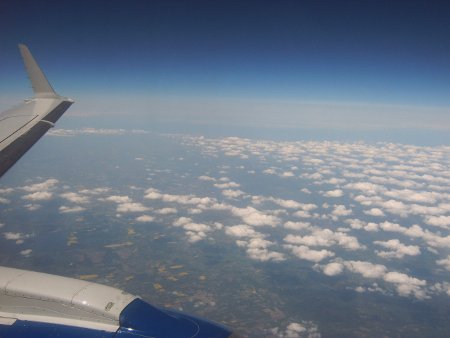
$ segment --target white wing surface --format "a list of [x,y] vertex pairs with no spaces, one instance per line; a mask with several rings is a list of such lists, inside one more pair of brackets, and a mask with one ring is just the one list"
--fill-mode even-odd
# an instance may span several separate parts
[[0,114],[0,177],[38,140],[46,133],[70,106],[74,101],[68,98],[60,96],[54,91],[44,74],[25,45],[19,45],[26,69],[31,82],[34,94],[32,98],[13,108]]

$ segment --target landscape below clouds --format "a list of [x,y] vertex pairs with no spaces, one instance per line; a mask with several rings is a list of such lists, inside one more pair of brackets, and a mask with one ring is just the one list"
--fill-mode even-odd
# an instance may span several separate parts
[[[155,303],[191,311],[228,324],[251,336],[295,337],[345,334],[368,330],[375,334],[394,335],[407,332],[411,336],[432,332],[438,336],[450,328],[441,314],[449,310],[450,284],[450,146],[421,146],[388,142],[282,141],[236,137],[215,138],[185,134],[160,134],[142,130],[85,128],[81,129],[57,129],[20,162],[21,170],[11,170],[0,186],[1,240],[0,260],[2,264],[74,276],[94,275],[93,279],[140,294]],[[42,264],[48,258],[54,265]]]

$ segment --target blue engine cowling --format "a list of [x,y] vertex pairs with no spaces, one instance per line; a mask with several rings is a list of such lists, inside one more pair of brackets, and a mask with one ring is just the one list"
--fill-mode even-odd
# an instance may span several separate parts
[[224,338],[235,337],[229,329],[221,325],[176,311],[158,308],[139,299],[136,299],[124,308],[120,315],[120,328],[114,337],[117,338],[131,338],[142,337],[181,338],[185,337],[194,338]]

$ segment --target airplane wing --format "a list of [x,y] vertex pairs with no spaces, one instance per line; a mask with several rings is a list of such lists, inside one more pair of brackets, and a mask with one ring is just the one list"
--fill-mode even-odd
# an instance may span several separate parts
[[54,91],[44,74],[25,45],[18,45],[24,61],[25,67],[31,82],[34,94],[32,98],[17,106],[0,114],[0,177],[28,150],[46,133],[71,105],[74,101],[68,98],[60,96]]

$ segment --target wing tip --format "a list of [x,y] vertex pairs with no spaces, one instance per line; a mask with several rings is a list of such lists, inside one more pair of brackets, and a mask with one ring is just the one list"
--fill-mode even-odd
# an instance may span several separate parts
[[36,97],[60,97],[54,90],[46,77],[35,60],[27,46],[23,43],[19,43],[18,46],[24,62],[26,70],[30,79],[34,93]]

